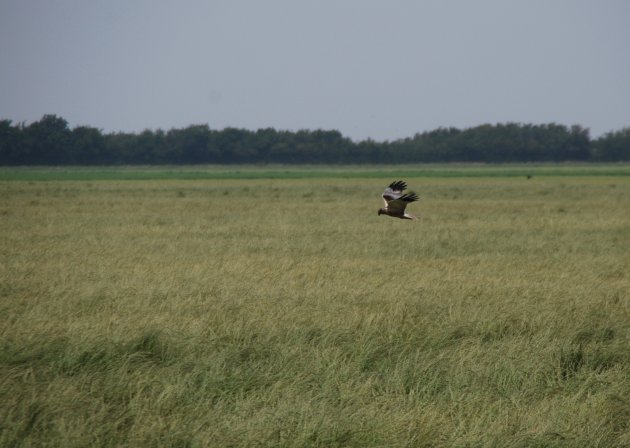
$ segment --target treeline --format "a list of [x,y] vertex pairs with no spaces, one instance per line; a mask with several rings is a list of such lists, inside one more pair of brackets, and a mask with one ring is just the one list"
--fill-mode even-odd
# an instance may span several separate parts
[[207,125],[193,125],[182,129],[160,130],[146,130],[140,133],[104,133],[95,127],[79,126],[71,129],[66,120],[55,115],[47,115],[29,125],[13,124],[11,120],[0,120],[0,165],[67,165],[208,164],[269,163],[304,164],[422,163],[443,162],[484,162],[488,163],[581,161],[592,162],[630,161],[630,127],[607,134],[597,139],[590,138],[588,129],[576,125],[569,127],[553,123],[539,125],[510,123],[478,126],[462,130],[455,128],[441,128],[400,140],[379,142],[370,139],[354,142],[335,130],[314,130],[286,131],[269,128],[254,131],[232,128],[213,130]]

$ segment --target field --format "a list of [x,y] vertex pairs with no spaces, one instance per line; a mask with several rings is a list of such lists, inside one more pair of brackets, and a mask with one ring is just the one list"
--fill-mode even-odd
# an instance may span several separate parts
[[[513,167],[322,168],[58,169],[0,169],[0,446],[53,447],[317,447],[630,447],[630,166],[517,166]],[[422,217],[415,222],[376,216],[385,184],[402,177],[422,198],[409,209]]]

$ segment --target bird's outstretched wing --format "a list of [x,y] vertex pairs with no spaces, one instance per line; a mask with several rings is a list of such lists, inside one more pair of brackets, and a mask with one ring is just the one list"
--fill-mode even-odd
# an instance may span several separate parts
[[384,202],[387,208],[391,202],[400,198],[403,196],[403,192],[407,187],[406,182],[398,180],[400,181],[395,181],[390,184],[384,191],[382,195]]
[[406,207],[409,203],[417,201],[419,198],[416,193],[411,191],[405,194],[401,194],[398,198],[391,200],[387,202],[387,210],[394,212],[399,212],[403,215]]

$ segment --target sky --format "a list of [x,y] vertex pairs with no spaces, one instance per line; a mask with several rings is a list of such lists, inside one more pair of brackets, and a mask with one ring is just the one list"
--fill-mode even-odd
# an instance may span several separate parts
[[271,127],[281,130],[335,129],[354,140],[396,140],[441,127],[466,128],[488,123],[577,124],[590,129],[592,138],[630,125],[630,1],[622,0],[102,0],[0,0],[0,118],[28,124],[49,113],[65,118],[71,127],[89,125],[108,133],[178,128],[207,123],[213,130],[234,127],[253,130]]

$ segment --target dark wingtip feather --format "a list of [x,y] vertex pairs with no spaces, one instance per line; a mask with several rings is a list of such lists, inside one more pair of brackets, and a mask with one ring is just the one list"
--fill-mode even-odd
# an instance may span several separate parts
[[389,187],[390,188],[396,191],[401,191],[406,189],[407,187],[406,183],[404,181],[400,180],[396,181],[395,181],[390,184]]
[[399,199],[401,199],[406,202],[413,202],[419,200],[419,198],[416,193],[412,192],[411,192],[404,195]]

